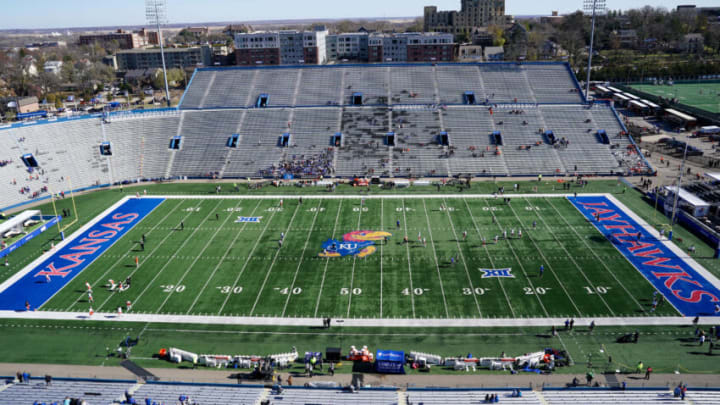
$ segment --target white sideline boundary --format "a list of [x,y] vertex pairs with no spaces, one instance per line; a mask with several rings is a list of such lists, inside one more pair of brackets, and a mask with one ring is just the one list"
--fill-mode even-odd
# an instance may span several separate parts
[[[113,312],[96,313],[90,317],[87,313],[69,312],[21,311],[0,311],[0,319],[49,320],[80,320],[120,322],[167,323],[190,324],[278,326],[321,326],[324,318],[243,317],[237,316],[187,315],[173,314],[147,314],[125,313],[119,315]],[[514,327],[562,325],[567,318],[561,318],[456,318],[452,319],[424,318],[389,318],[383,319],[367,318],[333,318],[332,322],[334,326],[357,327]],[[670,317],[653,317],[640,316],[630,317],[574,318],[577,326],[585,326],[594,321],[597,326],[628,326],[693,325],[690,318],[680,316]],[[717,317],[700,317],[699,324],[716,325]]]
[[[196,315],[128,313],[120,315],[113,312],[97,312],[91,316],[84,312],[44,311],[0,311],[0,319],[51,320],[83,320],[119,322],[179,323],[190,324],[279,326],[320,326],[325,318],[311,317],[278,317],[224,316],[205,314]],[[562,325],[567,318],[547,317],[537,318],[349,318],[331,319],[336,326],[360,327],[512,327]],[[667,239],[661,239],[658,231],[609,193],[584,193],[579,196],[600,196],[608,199],[635,221],[647,232],[655,237],[715,287],[720,289],[720,280]],[[622,317],[574,318],[578,325],[588,325],[594,321],[597,326],[639,326],[690,325],[689,317],[679,316],[638,316],[636,317]],[[360,195],[303,195],[303,200],[318,199],[382,199],[397,200],[418,198],[427,199],[453,199],[482,198],[489,199],[502,196],[491,194],[403,194],[366,196]],[[139,198],[188,199],[244,199],[253,200],[286,199],[290,200],[301,197],[301,195],[228,196],[212,195],[203,196],[171,195],[147,195]],[[130,198],[135,198],[128,195],[100,214],[57,245],[57,249],[72,241]],[[32,270],[55,252],[51,251],[41,256],[15,275],[0,285],[0,292]],[[523,194],[503,195],[502,198],[568,198],[575,194],[562,194]],[[707,316],[700,318],[699,324],[708,325],[716,325],[718,317]]]

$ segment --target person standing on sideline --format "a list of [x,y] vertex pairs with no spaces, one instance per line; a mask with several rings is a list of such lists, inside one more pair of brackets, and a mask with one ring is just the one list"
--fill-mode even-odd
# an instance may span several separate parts
[[649,380],[650,378],[650,376],[653,370],[652,371],[652,367],[648,366],[646,369],[645,374],[645,380]]

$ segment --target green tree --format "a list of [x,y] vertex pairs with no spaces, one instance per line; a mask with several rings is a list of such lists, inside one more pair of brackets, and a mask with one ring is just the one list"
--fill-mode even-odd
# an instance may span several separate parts
[[[168,85],[171,87],[176,87],[180,85],[184,80],[185,76],[183,70],[178,68],[168,69]],[[161,69],[158,69],[155,74],[153,80],[153,84],[156,89],[164,89],[164,75]]]

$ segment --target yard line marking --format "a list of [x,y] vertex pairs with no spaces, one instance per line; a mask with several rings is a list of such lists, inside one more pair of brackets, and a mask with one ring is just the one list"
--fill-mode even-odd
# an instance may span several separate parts
[[[224,261],[239,237],[243,232],[249,222],[245,222],[239,231],[236,232],[236,235],[228,246],[221,259],[217,263],[215,267],[200,291],[196,296],[193,302],[188,310],[185,314],[189,314],[197,302],[207,286],[216,273],[220,266]],[[250,215],[251,217],[260,205],[262,201],[258,201],[258,204],[254,208]],[[230,216],[234,216],[231,213]]]
[[[199,254],[186,269],[179,281],[173,284],[175,285],[181,285],[184,279],[194,266],[202,255],[206,250],[212,243],[215,238],[222,228],[227,222],[231,217],[229,214],[225,220],[224,220],[222,225],[218,228],[208,240],[202,249]],[[167,295],[158,309],[153,312],[159,313],[169,299],[174,293],[176,289],[172,289]],[[241,203],[238,203],[235,208],[239,207]]]
[[[259,244],[259,243],[267,230],[275,215],[277,211],[273,211],[262,232],[258,237],[253,247],[247,257],[241,269],[235,279],[231,287],[231,291],[235,288],[248,264],[251,260],[256,258],[252,255]],[[227,294],[225,299],[217,314],[219,316],[226,305],[232,294]]]
[[[276,252],[259,291],[256,297],[256,299],[249,314],[251,317],[255,309],[260,298],[273,267],[279,254],[283,247],[279,247]],[[299,210],[300,204],[298,204],[289,223],[285,233],[286,237],[289,233],[293,222],[296,215]],[[290,290],[288,294],[293,294]]]
[[[383,249],[384,243],[380,245],[380,304],[380,318],[384,317],[383,316]],[[383,203],[385,201],[381,198],[381,230],[383,231],[385,230],[384,225],[384,208]]]
[[[330,259],[329,257],[324,260],[326,260],[321,281],[321,283],[316,302],[316,306],[314,314],[314,317],[317,317],[321,297],[327,270]],[[331,238],[335,239],[335,235],[340,212],[341,212],[343,200],[340,200],[340,202],[336,216]]]
[[[177,253],[181,251],[188,242],[193,239],[194,234],[198,231],[199,228],[196,228],[191,234],[175,251],[165,263],[160,270],[156,272],[155,276],[153,278],[145,287],[138,296],[134,297],[133,302],[134,306],[150,287],[154,282],[167,267],[171,263],[174,258],[178,258]],[[206,221],[222,202],[222,200],[219,200],[215,207],[209,211],[207,216],[202,221]],[[110,295],[101,305],[98,310],[102,308],[113,295]],[[135,273],[140,267],[134,269],[131,275]],[[187,214],[190,215],[191,213]]]
[[520,228],[524,228],[529,239],[533,244],[536,250],[540,255],[543,259],[543,260],[547,265],[549,271],[553,276],[556,280],[567,296],[580,317],[583,315],[561,281],[559,279],[556,273],[552,270],[552,266],[545,256],[544,254],[523,224],[522,225],[522,221],[510,204],[508,206],[520,225],[519,226]]
[[[350,317],[350,310],[352,299],[353,293],[352,293],[354,285],[354,273],[357,259],[357,255],[353,255],[353,261],[351,273],[351,277],[348,298],[347,317]],[[361,219],[364,205],[362,202],[363,200],[361,199],[361,207],[360,207],[356,229],[358,232],[360,229]]]
[[[533,290],[534,292],[535,288],[522,263],[520,259],[514,249],[511,243],[508,243],[507,246],[509,246],[511,250],[516,261],[520,267],[528,282]],[[476,221],[468,204],[466,199],[464,199],[465,204],[470,214],[472,222],[478,233],[482,237],[478,228]],[[550,316],[548,312],[543,304],[539,294],[534,294],[538,300],[539,303],[548,318]],[[502,231],[502,226],[497,218],[494,213],[495,212],[490,211],[492,216],[495,218],[495,222],[499,230]],[[491,256],[486,244],[484,247],[486,252],[489,258]],[[486,206],[490,207],[486,200],[485,199]],[[491,263],[492,265],[492,258]]]
[[[295,272],[283,310],[281,316],[284,317],[289,301],[293,294],[292,294],[299,270],[301,265],[303,261],[304,255],[308,245],[312,231],[309,231],[299,260]],[[318,214],[320,211],[320,207],[322,200],[319,200],[314,214],[312,223],[310,228],[312,229],[316,221]]]
[[[564,250],[568,257],[579,271],[588,283],[588,285],[593,285],[593,284],[569,252],[565,247],[560,241],[552,230],[550,230],[550,233],[557,243]],[[608,309],[610,311],[611,315],[615,316],[615,313],[605,300],[600,294],[596,294],[601,300]],[[534,210],[537,217],[546,225],[546,223],[543,217],[539,215],[538,211]],[[523,199],[527,202],[525,203],[532,205],[527,199]]]
[[592,252],[595,257],[611,275],[616,281],[625,291],[644,313],[645,309],[636,299],[634,295],[630,293],[625,286],[615,275],[612,271],[607,265],[604,260],[601,259],[590,246],[587,242],[585,238],[583,238],[569,222],[565,220],[565,219],[553,204],[547,199],[547,202],[553,209],[563,220],[564,223],[568,225],[588,249],[588,250]]
[[[410,258],[409,243],[405,243],[406,245],[407,256],[409,276],[410,292],[409,297],[410,295],[413,317],[415,318],[414,291],[412,280],[411,260]],[[403,197],[402,202],[403,222],[405,229],[405,238],[408,238],[409,242],[407,226],[406,213],[405,199]]]
[[[113,268],[119,264],[122,260],[129,255],[126,253],[122,255],[119,255],[118,260],[103,273],[92,285],[96,285],[96,284],[101,282]],[[170,212],[157,223],[155,227],[152,228],[146,233],[151,234],[153,230],[157,228],[157,226],[164,222],[179,206],[183,204],[187,200],[183,200],[169,211]],[[82,292],[76,300],[67,307],[66,310],[70,310],[75,304],[79,303],[80,299],[86,295],[86,292]],[[161,242],[151,253],[155,251],[163,243]],[[143,263],[139,263],[140,266]],[[164,241],[167,237],[162,240]]]
[[[445,209],[446,213],[448,217],[448,220],[451,226],[453,235],[454,235],[459,253],[462,259],[470,285],[472,294],[471,294],[475,299],[477,305],[478,303],[477,298],[475,292],[475,288],[472,282],[465,258],[460,245],[458,236],[453,223],[449,210]],[[515,318],[515,313],[513,309],[504,287],[499,278],[498,281],[499,285],[505,297],[513,318]],[[493,268],[495,267],[493,263],[492,257],[488,253],[488,257]],[[443,203],[447,208],[447,201],[443,199]],[[486,253],[488,248],[485,245]],[[474,218],[473,221],[474,224]]]
[[[444,291],[444,288],[442,279],[438,260],[435,248],[434,241],[432,234],[432,228],[430,224],[429,217],[427,211],[425,200],[422,200],[428,228],[429,235],[435,263],[440,284],[441,294],[442,292],[443,301],[445,309],[446,317],[449,318],[449,312]],[[475,301],[480,317],[482,314],[476,298],[475,297]],[[467,267],[466,270],[467,273]]]

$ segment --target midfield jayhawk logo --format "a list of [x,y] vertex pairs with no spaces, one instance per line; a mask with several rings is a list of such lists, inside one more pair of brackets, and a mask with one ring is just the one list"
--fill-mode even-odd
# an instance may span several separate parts
[[511,268],[506,268],[502,269],[477,269],[484,273],[481,278],[515,278],[515,276],[511,274]]
[[343,241],[329,239],[322,244],[323,251],[318,255],[321,257],[339,257],[350,256],[365,257],[375,252],[376,248],[373,241],[380,241],[387,237],[389,238],[392,234],[381,231],[354,231],[343,235]]

